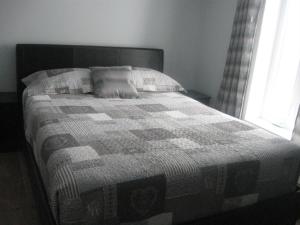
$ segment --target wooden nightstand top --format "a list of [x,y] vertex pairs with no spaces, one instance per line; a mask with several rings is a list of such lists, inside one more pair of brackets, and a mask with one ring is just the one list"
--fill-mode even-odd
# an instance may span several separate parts
[[187,93],[191,98],[191,96],[195,96],[197,98],[201,99],[202,98],[206,98],[204,99],[208,98],[212,98],[211,97],[198,91],[194,90],[187,90],[188,93]]
[[17,94],[14,92],[0,92],[0,104],[3,103],[17,103]]
[[19,150],[20,144],[22,127],[18,115],[17,94],[14,92],[0,92],[0,121],[1,127],[0,131],[1,143],[1,147],[0,152],[10,152]]
[[198,91],[194,90],[187,90],[187,93],[184,94],[189,97],[190,97],[207,105],[209,105],[209,104],[211,97]]

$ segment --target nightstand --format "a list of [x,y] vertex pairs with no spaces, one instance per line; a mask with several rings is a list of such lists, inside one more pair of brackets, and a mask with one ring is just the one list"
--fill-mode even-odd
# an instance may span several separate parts
[[18,110],[17,97],[16,93],[10,92],[0,92],[0,147],[0,152],[4,152],[17,151],[19,146],[20,138],[20,134],[18,114]]
[[198,91],[192,90],[187,90],[187,93],[184,93],[185,95],[194,99],[206,105],[209,105],[211,97],[202,93]]

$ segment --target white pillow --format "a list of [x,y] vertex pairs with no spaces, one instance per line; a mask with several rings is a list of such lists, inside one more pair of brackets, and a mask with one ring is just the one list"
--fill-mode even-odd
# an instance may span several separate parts
[[155,70],[146,68],[133,67],[132,71],[131,72],[131,79],[137,90],[141,92],[143,91],[148,92],[174,92],[185,91],[185,89],[175,80],[169,76],[165,74]]
[[62,68],[58,69],[54,69],[38,71],[34,73],[33,73],[26,77],[22,79],[22,82],[27,86],[28,86],[33,82],[41,81],[50,77],[54,77],[60,75],[64,73],[75,71],[80,73],[82,72],[83,74],[90,73],[90,71],[89,69],[79,68]]
[[83,94],[93,92],[93,87],[91,78],[90,74],[90,70],[86,69],[77,70],[61,73],[57,75],[49,77],[45,77],[44,72],[39,74],[43,76],[34,77],[37,78],[30,82],[27,88],[29,96],[40,94]]

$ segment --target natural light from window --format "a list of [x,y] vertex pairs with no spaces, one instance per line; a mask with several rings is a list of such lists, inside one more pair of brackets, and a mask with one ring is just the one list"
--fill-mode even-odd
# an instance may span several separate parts
[[245,119],[286,138],[290,139],[291,137],[298,108],[300,101],[300,43],[300,0],[267,0],[263,19],[255,64],[252,77],[249,82],[248,101],[247,99]]

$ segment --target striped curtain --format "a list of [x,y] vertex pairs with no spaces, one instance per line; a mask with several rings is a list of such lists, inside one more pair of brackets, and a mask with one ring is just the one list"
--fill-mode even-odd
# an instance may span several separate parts
[[300,145],[300,105],[299,107],[298,114],[297,116],[295,125],[292,138],[292,141],[297,144]]
[[250,74],[252,59],[255,43],[255,39],[258,28],[258,20],[260,12],[264,7],[264,0],[239,0],[236,10],[230,44],[228,50],[226,63],[223,78],[216,102],[217,109],[223,112],[236,117],[241,118],[243,105],[246,92],[247,82]]

